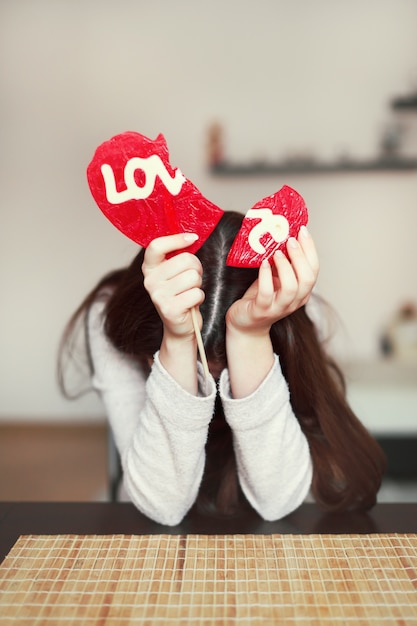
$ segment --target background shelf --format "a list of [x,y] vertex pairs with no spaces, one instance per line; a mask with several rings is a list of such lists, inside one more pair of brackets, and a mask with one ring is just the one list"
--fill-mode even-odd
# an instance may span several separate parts
[[344,173],[390,171],[408,171],[417,169],[417,158],[396,158],[394,159],[380,159],[365,161],[346,161],[333,163],[305,162],[255,163],[257,162],[242,164],[227,162],[217,164],[210,167],[211,174],[218,176],[244,176],[265,175],[286,174],[291,173],[298,174],[321,173]]
[[393,100],[391,104],[394,110],[417,110],[417,93],[406,96],[398,97]]

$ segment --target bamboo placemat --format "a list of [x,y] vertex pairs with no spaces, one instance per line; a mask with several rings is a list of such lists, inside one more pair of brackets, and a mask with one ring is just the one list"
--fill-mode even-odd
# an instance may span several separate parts
[[417,624],[417,534],[376,535],[156,535],[134,536],[121,535],[93,536],[68,535],[20,537],[0,568],[0,624],[39,625],[143,625],[274,624],[332,625],[349,624]]

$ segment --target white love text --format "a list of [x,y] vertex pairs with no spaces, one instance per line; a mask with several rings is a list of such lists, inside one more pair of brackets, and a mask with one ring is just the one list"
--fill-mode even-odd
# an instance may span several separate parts
[[262,220],[254,226],[251,230],[248,237],[248,242],[251,247],[256,253],[261,254],[265,253],[266,249],[260,241],[264,235],[269,234],[276,243],[284,242],[288,237],[289,233],[289,225],[288,221],[284,216],[275,214],[268,208],[261,208],[259,209],[252,209],[247,212],[246,217],[251,218],[259,218]]
[[[131,200],[139,200],[148,198],[154,190],[156,178],[158,176],[168,191],[173,195],[178,195],[186,179],[179,169],[176,170],[175,175],[171,177],[161,159],[158,155],[154,154],[147,158],[135,157],[131,158],[126,164],[124,170],[124,182],[126,189],[118,192],[113,169],[109,164],[102,164],[101,169],[105,185],[107,201],[111,204],[119,204]],[[138,185],[135,179],[135,171],[142,170],[145,175],[145,182],[143,186]]]

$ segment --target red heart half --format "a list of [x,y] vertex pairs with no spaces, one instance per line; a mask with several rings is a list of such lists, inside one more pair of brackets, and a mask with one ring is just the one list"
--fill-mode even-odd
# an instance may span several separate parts
[[157,237],[184,232],[198,233],[199,239],[186,249],[191,252],[198,250],[214,229],[223,214],[222,210],[205,198],[200,192],[182,173],[178,168],[173,168],[169,162],[169,153],[164,136],[160,133],[154,141],[136,132],[128,131],[115,136],[98,147],[87,169],[87,179],[93,197],[100,209],[113,225],[125,235],[143,247],[147,247],[152,240]]
[[285,244],[290,237],[297,237],[301,226],[308,223],[308,210],[302,197],[293,189],[284,185],[278,192],[265,198],[254,205],[245,216],[238,234],[234,241],[227,258],[227,265],[237,267],[259,267],[264,259],[268,259],[272,264],[272,256],[279,249],[288,256]]

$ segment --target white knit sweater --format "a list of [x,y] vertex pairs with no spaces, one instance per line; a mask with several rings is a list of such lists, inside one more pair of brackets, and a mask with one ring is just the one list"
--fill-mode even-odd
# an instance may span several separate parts
[[[103,330],[103,300],[98,300],[90,309],[88,320],[89,342],[94,369],[93,386],[101,396],[122,462],[124,486],[130,499],[141,512],[160,523],[171,525],[178,524],[194,503],[197,496],[205,464],[205,446],[209,424],[213,415],[217,384],[211,376],[207,381],[199,365],[199,396],[191,395],[178,385],[161,364],[156,352],[150,376],[146,380],[139,367],[125,355],[116,350],[106,337]],[[307,441],[292,410],[288,388],[276,355],[273,367],[258,389],[248,397],[241,399],[232,399],[227,369],[222,372],[219,383],[219,392],[226,419],[232,430],[240,484],[247,499],[257,512],[266,520],[279,519],[297,508],[307,496],[312,479],[312,464]]]

